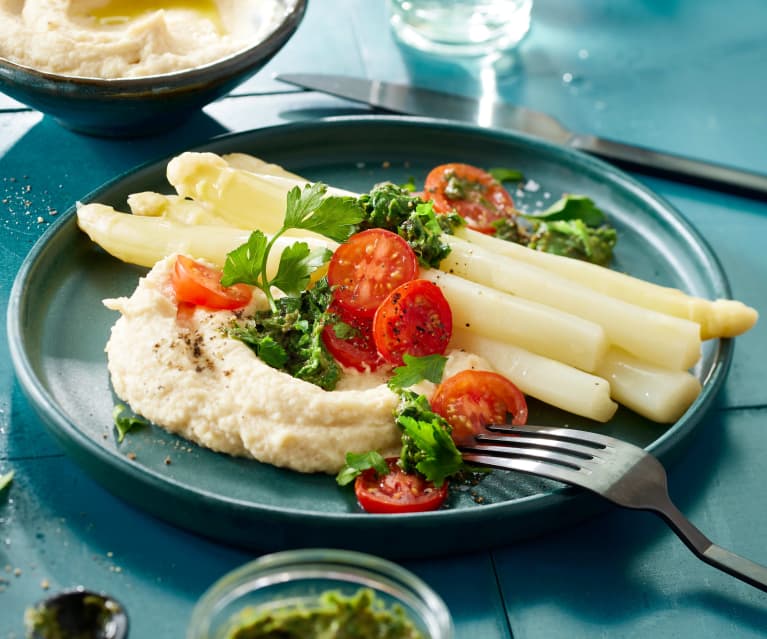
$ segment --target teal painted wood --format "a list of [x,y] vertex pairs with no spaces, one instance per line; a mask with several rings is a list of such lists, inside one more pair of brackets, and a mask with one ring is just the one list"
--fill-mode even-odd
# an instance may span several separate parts
[[[520,49],[515,66],[497,77],[498,93],[506,99],[549,111],[576,129],[767,172],[764,69],[766,6],[761,0],[702,3],[693,0],[632,2],[536,0],[531,33]],[[508,638],[507,618],[518,637],[762,637],[767,623],[763,596],[697,561],[653,515],[615,510],[570,530],[496,551],[407,564],[439,591],[456,617],[457,638]],[[20,637],[22,609],[47,593],[40,584],[47,580],[51,589],[82,583],[115,592],[134,614],[134,637],[179,637],[194,600],[219,575],[252,556],[171,528],[115,499],[86,477],[43,430],[15,384],[4,339],[0,345],[0,473],[13,467],[18,478],[0,502],[0,638]],[[397,47],[383,24],[383,1],[314,0],[297,37],[258,75],[234,92],[244,96],[215,103],[180,129],[155,138],[118,143],[77,136],[0,96],[0,308],[2,332],[11,280],[28,249],[55,214],[110,177],[141,162],[186,148],[219,133],[286,121],[367,112],[361,107],[283,87],[271,78],[275,72],[330,71],[416,83],[468,94],[480,93],[477,70],[422,58]],[[715,541],[755,560],[767,563],[763,542],[767,527],[763,490],[767,432],[764,427],[767,392],[763,383],[767,336],[763,324],[737,341],[733,365],[717,406],[670,468],[671,491],[681,508]],[[735,296],[765,312],[767,206],[665,182],[641,179],[672,202],[712,244],[729,277]],[[334,17],[332,34],[324,24],[327,15]]]
[[[0,502],[0,638],[22,637],[24,608],[52,592],[83,584],[93,589],[108,591],[123,602],[131,617],[131,637],[181,638],[194,603],[217,578],[256,556],[180,531],[120,502],[87,477],[68,458],[56,453],[31,459],[19,457],[14,446],[9,446],[7,459],[0,456],[0,470],[11,465],[17,474],[11,491]],[[435,588],[455,616],[457,638],[506,639],[510,638],[490,557],[486,554],[457,557],[448,561],[401,562]],[[26,407],[17,406],[14,423],[35,427]]]

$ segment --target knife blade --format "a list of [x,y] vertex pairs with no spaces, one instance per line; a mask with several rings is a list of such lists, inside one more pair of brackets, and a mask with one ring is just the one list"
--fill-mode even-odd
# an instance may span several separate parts
[[280,74],[276,79],[289,84],[329,94],[395,113],[433,117],[470,123],[487,128],[517,131],[594,155],[625,169],[652,176],[665,178],[764,201],[767,196],[767,175],[631,145],[591,135],[582,135],[571,131],[550,115],[506,102],[481,100],[402,84],[329,74]]

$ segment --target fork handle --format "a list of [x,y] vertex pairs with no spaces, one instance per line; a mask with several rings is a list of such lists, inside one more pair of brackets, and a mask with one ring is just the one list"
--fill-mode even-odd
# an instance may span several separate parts
[[669,499],[663,507],[651,509],[664,518],[681,540],[703,561],[767,593],[767,567],[740,556],[713,543],[684,516]]
[[703,553],[701,557],[705,562],[763,591],[767,592],[767,567],[761,565],[748,559],[742,557],[724,548],[712,543]]

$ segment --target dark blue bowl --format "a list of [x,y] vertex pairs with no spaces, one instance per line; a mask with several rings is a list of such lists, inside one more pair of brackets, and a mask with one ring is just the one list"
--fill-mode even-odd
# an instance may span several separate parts
[[190,115],[214,100],[222,96],[260,70],[291,37],[303,18],[308,0],[295,0],[294,5],[281,23],[267,38],[240,52],[206,65],[179,72],[135,78],[115,79],[86,78],[43,72],[0,58],[0,91],[17,100],[54,118],[63,125],[79,132],[98,136],[125,137],[151,134],[177,125]]

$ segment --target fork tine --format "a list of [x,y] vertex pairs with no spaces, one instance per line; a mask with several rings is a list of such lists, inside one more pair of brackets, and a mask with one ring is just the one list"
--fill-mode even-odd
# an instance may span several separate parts
[[596,433],[561,427],[553,427],[534,425],[514,426],[507,424],[492,424],[487,427],[493,432],[510,434],[529,435],[533,433],[542,437],[560,441],[565,440],[598,449],[611,448],[618,446],[632,446],[632,445],[614,438]]
[[480,442],[460,447],[460,450],[469,453],[491,454],[504,458],[528,458],[535,461],[552,463],[576,470],[583,468],[583,457],[569,455],[567,450],[536,448],[525,446],[516,446],[514,442],[502,442],[498,445],[489,444]]
[[478,453],[468,452],[463,454],[463,460],[483,466],[507,470],[513,470],[529,474],[540,476],[581,487],[588,488],[584,481],[585,477],[580,469],[551,462],[541,459],[533,458],[529,456],[523,457],[509,457],[496,455],[489,455]]
[[606,448],[595,448],[557,439],[541,437],[531,437],[526,435],[490,434],[481,433],[475,436],[476,441],[483,444],[497,444],[501,446],[511,446],[524,448],[533,447],[547,450],[551,450],[570,455],[581,461],[597,459],[603,459],[601,454]]
[[585,488],[621,505],[628,506],[624,494],[617,495],[613,489],[635,465],[646,462],[647,453],[637,446],[595,433],[564,428],[529,425],[519,427],[505,424],[489,425],[490,434],[482,433],[475,436],[475,442],[460,448],[465,460],[484,464],[490,467],[511,469],[540,475]]

